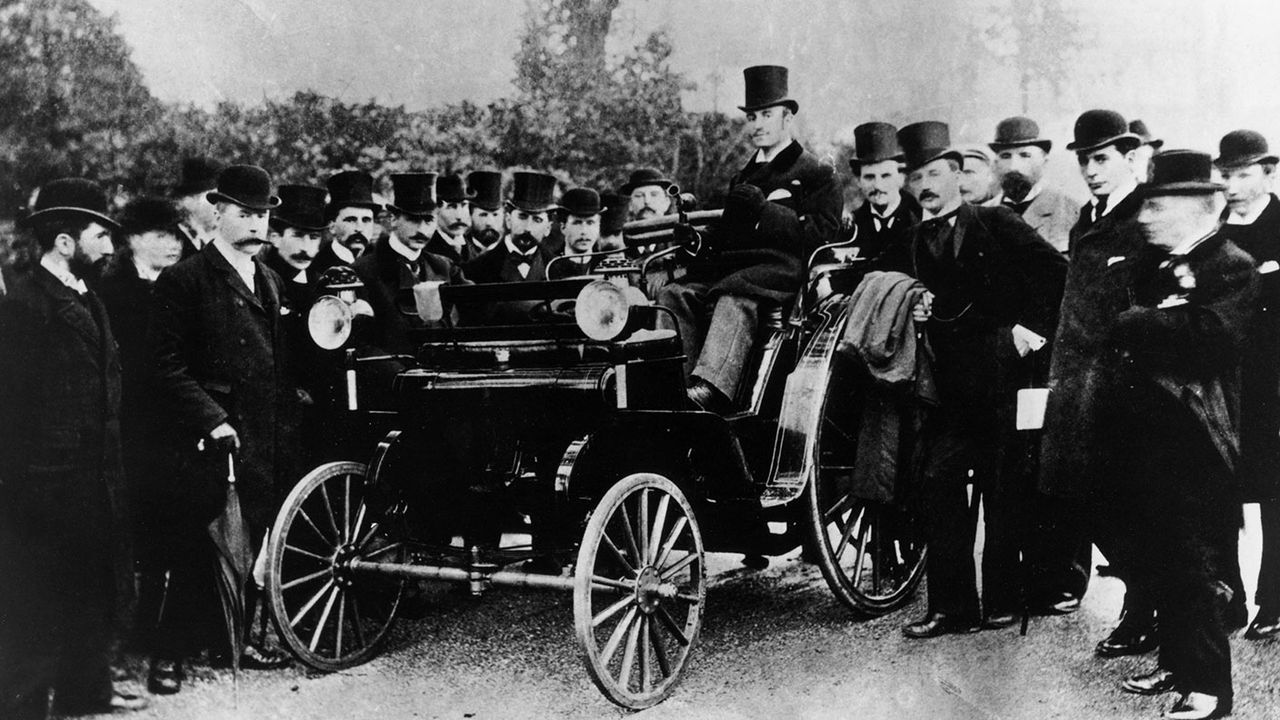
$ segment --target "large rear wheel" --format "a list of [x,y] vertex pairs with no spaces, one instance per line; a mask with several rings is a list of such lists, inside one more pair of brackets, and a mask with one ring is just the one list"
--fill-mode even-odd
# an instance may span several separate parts
[[679,679],[700,632],[706,587],[704,552],[700,531],[689,503],[675,483],[657,474],[637,473],[620,480],[599,501],[587,524],[577,558],[574,594],[575,627],[587,669],[595,684],[613,703],[632,709],[649,707],[669,697]]
[[267,590],[269,601],[283,643],[304,663],[319,670],[336,671],[365,662],[375,654],[393,619],[404,589],[404,579],[352,573],[349,566],[352,560],[399,562],[404,552],[393,529],[399,522],[394,511],[375,518],[366,505],[366,465],[354,462],[331,462],[313,469],[293,488],[278,514],[269,543]]

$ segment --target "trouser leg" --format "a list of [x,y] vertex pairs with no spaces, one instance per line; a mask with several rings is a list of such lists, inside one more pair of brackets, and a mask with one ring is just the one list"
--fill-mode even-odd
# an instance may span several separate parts
[[975,527],[965,487],[966,472],[974,463],[975,440],[962,432],[954,419],[932,418],[922,427],[917,461],[919,504],[924,536],[929,548],[926,569],[928,580],[928,602],[931,611],[958,617],[977,618],[979,608],[973,557]]
[[705,340],[692,373],[713,385],[728,398],[735,398],[750,352],[755,345],[759,330],[759,301],[751,298],[725,295],[717,299]]
[[1272,501],[1260,502],[1260,512],[1262,539],[1262,548],[1255,600],[1261,610],[1273,613],[1280,612],[1280,502]]
[[702,348],[706,325],[707,305],[707,297],[710,287],[703,283],[671,283],[661,287],[657,294],[656,303],[672,311],[674,318],[666,313],[658,313],[658,327],[678,331],[685,355],[685,375],[692,373],[697,363]]

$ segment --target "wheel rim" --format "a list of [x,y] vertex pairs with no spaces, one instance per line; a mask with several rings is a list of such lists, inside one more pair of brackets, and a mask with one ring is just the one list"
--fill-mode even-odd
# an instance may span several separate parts
[[[818,461],[816,474],[806,490],[809,519],[809,543],[816,552],[818,563],[833,592],[845,604],[863,613],[878,615],[900,607],[910,599],[923,575],[927,548],[917,536],[915,524],[899,506],[853,497],[846,480],[853,471],[858,442],[857,417],[860,402],[825,404],[817,442]],[[833,367],[825,397],[858,397],[853,373],[837,362]]]
[[374,518],[365,503],[366,466],[360,463],[340,462],[319,466],[300,481],[280,509],[270,540],[267,590],[277,628],[284,643],[303,662],[317,669],[332,671],[354,666],[370,658],[391,625],[404,588],[404,580],[351,572],[351,560],[398,561],[403,553],[390,528],[397,524],[395,513]]
[[689,503],[675,484],[656,474],[634,474],[616,483],[599,502],[588,523],[578,555],[574,595],[575,627],[588,671],[598,688],[614,703],[634,709],[652,706],[671,694],[696,642],[700,628],[706,588],[704,554],[700,531]]

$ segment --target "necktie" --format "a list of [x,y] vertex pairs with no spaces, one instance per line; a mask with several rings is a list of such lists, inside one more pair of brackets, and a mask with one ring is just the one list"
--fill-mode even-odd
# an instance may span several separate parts
[[1107,205],[1108,196],[1099,196],[1097,204],[1094,206],[1093,221],[1096,223],[1103,215],[1106,209]]

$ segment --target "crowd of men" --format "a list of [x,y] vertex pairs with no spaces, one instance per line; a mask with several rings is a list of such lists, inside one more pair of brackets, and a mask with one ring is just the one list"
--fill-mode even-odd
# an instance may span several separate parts
[[[1106,109],[1083,112],[1068,144],[1091,195],[1083,205],[1046,181],[1044,170],[1054,143],[1026,116],[1001,121],[987,147],[954,147],[944,122],[860,124],[849,169],[865,201],[845,217],[839,174],[792,138],[799,103],[789,96],[785,67],[748,67],[744,111],[753,157],[731,182],[710,252],[654,290],[684,344],[690,407],[732,413],[763,309],[792,301],[814,250],[845,239],[845,260],[911,278],[924,289],[910,313],[930,356],[935,392],[920,412],[909,473],[928,549],[928,614],[903,628],[910,639],[1007,628],[1021,611],[1058,615],[1076,611],[1092,574],[1091,547],[1097,544],[1127,588],[1121,622],[1095,649],[1102,657],[1160,651],[1157,667],[1123,681],[1126,692],[1179,694],[1168,718],[1217,718],[1233,707],[1228,634],[1243,627],[1252,639],[1280,635],[1280,511],[1275,502],[1280,441],[1280,330],[1273,311],[1280,258],[1280,203],[1270,191],[1277,160],[1259,133],[1241,129],[1224,135],[1217,154],[1163,149],[1142,123]],[[263,168],[191,158],[170,198],[139,197],[112,216],[103,190],[87,179],[67,178],[44,185],[22,223],[34,244],[26,267],[5,270],[0,312],[0,606],[0,706],[7,717],[45,717],[51,705],[68,715],[140,707],[145,700],[112,687],[112,664],[125,626],[151,656],[147,687],[155,695],[180,691],[187,661],[203,648],[226,652],[217,640],[207,525],[221,510],[230,452],[254,552],[261,551],[280,500],[310,461],[307,417],[327,402],[323,363],[308,337],[305,315],[335,267],[358,277],[372,315],[368,342],[390,353],[413,353],[415,330],[431,322],[400,308],[421,283],[532,282],[591,272],[604,253],[621,250],[622,223],[671,213],[673,181],[654,168],[638,168],[616,193],[576,187],[558,194],[554,175],[479,169],[464,176],[418,172],[391,174],[389,201],[366,170],[338,170],[321,186],[274,185]],[[1249,622],[1235,545],[1244,501],[1260,501],[1265,539],[1256,616]],[[972,561],[976,533],[965,486],[976,484],[987,508],[981,588]],[[249,642],[243,662],[251,668],[287,663],[277,651]],[[1049,388],[1040,412],[1021,389]]]

